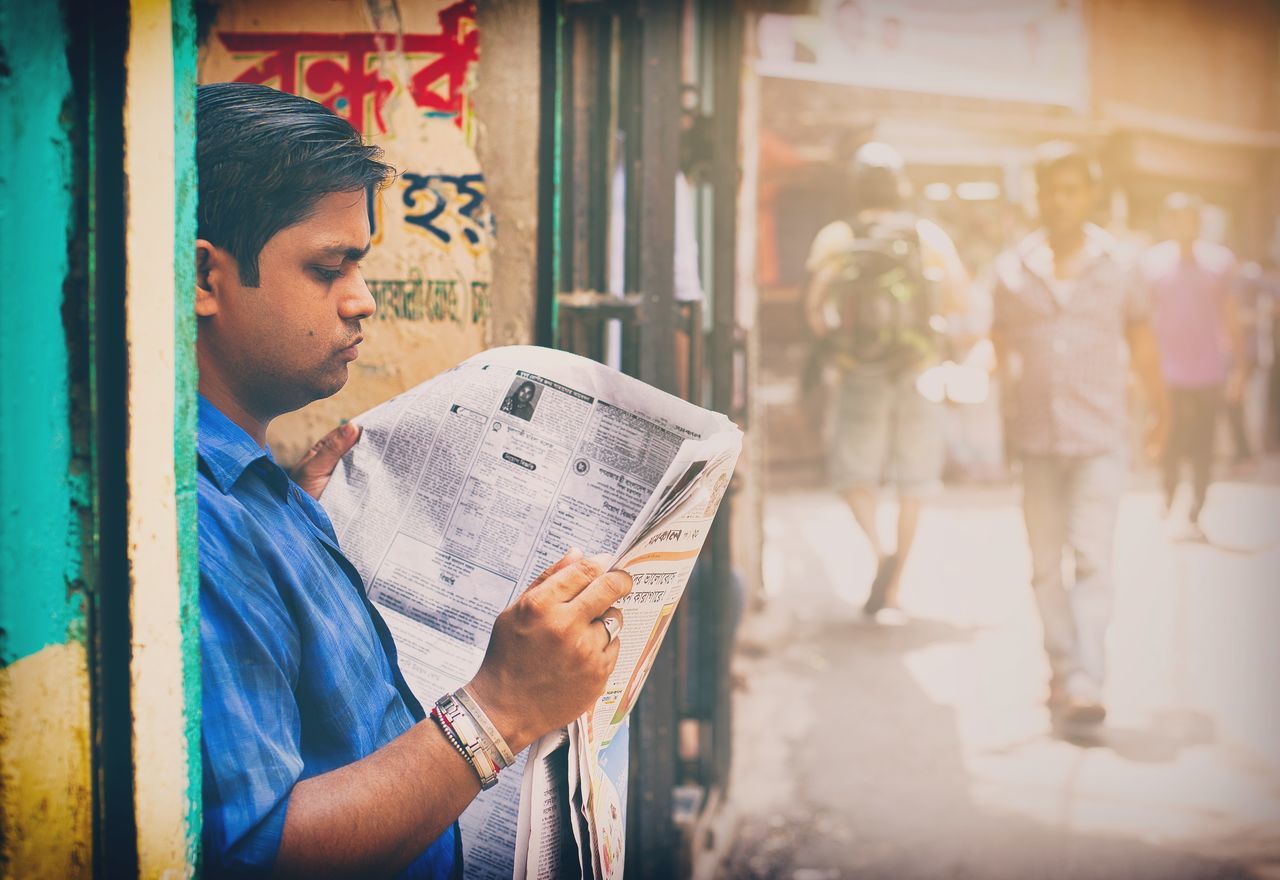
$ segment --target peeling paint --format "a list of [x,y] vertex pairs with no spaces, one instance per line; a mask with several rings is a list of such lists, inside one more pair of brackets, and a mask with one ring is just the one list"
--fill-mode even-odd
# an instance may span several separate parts
[[7,314],[21,318],[0,323],[0,423],[7,427],[0,449],[0,876],[89,877],[92,859],[92,818],[89,693],[82,566],[87,545],[89,478],[76,451],[69,342],[64,320],[74,210],[72,116],[67,114],[72,86],[67,61],[68,38],[58,4],[0,0],[0,266],[4,277],[21,281],[0,286],[0,300]]
[[0,83],[0,132],[6,132],[0,156],[0,268],[6,278],[21,278],[23,283],[0,286],[7,314],[23,316],[0,325],[0,423],[8,426],[0,452],[0,635],[0,664],[6,664],[83,633],[84,598],[75,587],[81,564],[80,523],[71,514],[78,492],[68,476],[72,457],[68,360],[62,320],[63,282],[68,272],[67,233],[71,218],[71,145],[61,112],[72,85],[66,63],[66,38],[57,4],[6,2],[0,5],[0,45],[11,71]]

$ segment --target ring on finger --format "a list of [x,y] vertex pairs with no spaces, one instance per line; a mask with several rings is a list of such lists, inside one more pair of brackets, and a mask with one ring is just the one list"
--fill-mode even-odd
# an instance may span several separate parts
[[618,636],[622,627],[622,623],[621,612],[614,608],[612,608],[598,619],[600,623],[604,626],[608,639],[608,643],[612,643]]

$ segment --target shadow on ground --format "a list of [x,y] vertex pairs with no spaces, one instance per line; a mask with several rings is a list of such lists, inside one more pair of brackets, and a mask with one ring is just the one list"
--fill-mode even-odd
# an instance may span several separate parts
[[[803,735],[778,746],[788,751],[778,765],[795,776],[789,781],[752,779],[744,798],[771,805],[767,811],[742,812],[735,845],[719,875],[726,880],[834,880],[838,878],[1145,878],[1171,880],[1250,877],[1239,864],[1199,857],[1130,839],[1081,834],[1048,827],[1019,816],[997,814],[974,804],[953,710],[929,700],[906,669],[904,654],[928,645],[969,640],[975,631],[938,621],[916,620],[906,627],[882,628],[845,618],[793,623],[781,650],[757,653],[751,664],[781,664],[780,675],[802,678],[813,685],[809,695],[823,701],[822,722],[813,721]],[[1183,748],[1213,739],[1212,723],[1193,712],[1153,719],[1150,729],[1104,728],[1080,743],[1083,747],[1112,749],[1137,762],[1169,761]],[[787,695],[749,693],[761,677],[748,674],[740,705],[775,703],[781,719],[787,717]],[[771,781],[786,797],[765,802]]]

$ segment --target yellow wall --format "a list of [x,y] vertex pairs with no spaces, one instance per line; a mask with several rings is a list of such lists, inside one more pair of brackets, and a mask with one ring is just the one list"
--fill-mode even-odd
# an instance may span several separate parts
[[84,644],[75,641],[51,645],[0,670],[0,766],[4,766],[4,802],[6,834],[0,874],[16,877],[88,877],[91,873],[92,818],[89,761],[89,685]]

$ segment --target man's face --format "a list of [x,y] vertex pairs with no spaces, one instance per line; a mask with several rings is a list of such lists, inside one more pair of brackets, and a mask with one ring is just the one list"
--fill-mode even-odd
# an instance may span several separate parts
[[376,307],[357,265],[370,248],[370,230],[364,192],[331,193],[320,200],[309,218],[277,233],[264,245],[259,258],[259,287],[244,287],[240,282],[237,263],[226,251],[211,247],[207,279],[202,286],[212,291],[211,300],[198,290],[199,338],[199,369],[214,372],[211,381],[220,381],[247,411],[265,420],[338,392],[348,380],[348,364],[358,356],[356,346],[361,342],[360,321],[371,316]]
[[1083,169],[1070,165],[1066,165],[1050,171],[1042,182],[1038,192],[1039,210],[1042,222],[1050,234],[1072,233],[1082,228],[1091,216],[1096,196],[1095,187]]
[[534,396],[534,388],[530,385],[526,384],[519,387],[517,392],[517,396],[520,401],[526,403],[531,402]]

